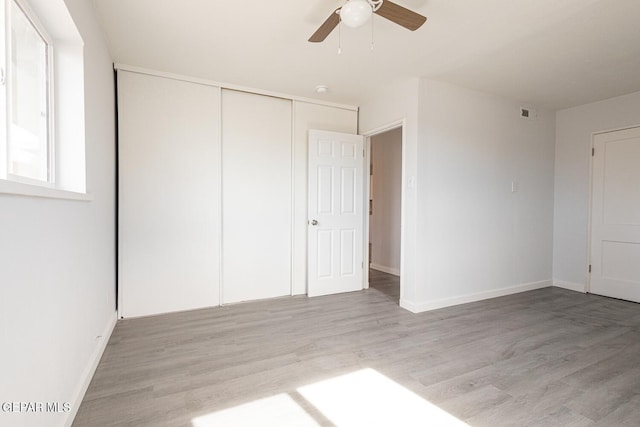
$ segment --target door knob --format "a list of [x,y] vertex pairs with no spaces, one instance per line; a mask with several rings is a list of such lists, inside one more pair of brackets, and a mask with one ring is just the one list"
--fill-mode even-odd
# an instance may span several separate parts
[[314,219],[314,220],[311,221],[311,225],[316,226],[318,223],[318,221]]

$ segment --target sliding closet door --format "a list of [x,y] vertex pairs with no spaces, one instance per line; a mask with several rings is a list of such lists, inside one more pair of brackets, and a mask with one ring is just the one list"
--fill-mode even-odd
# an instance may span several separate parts
[[220,173],[219,112],[220,88],[118,70],[119,127],[119,270],[120,314],[124,317],[147,315],[219,305],[219,203]]
[[222,90],[222,163],[223,197],[222,210],[223,248],[222,252],[223,302],[227,303],[288,295],[291,293],[291,243],[292,203],[291,199],[292,179],[291,149],[292,143],[291,126],[292,104],[288,100],[229,90]]

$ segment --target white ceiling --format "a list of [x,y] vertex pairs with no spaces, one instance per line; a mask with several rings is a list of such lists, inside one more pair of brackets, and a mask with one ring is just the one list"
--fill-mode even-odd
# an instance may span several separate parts
[[[415,32],[411,32],[378,16],[374,17],[374,51],[370,49],[372,27],[342,28],[342,53],[337,55],[338,33],[337,28],[321,45],[306,42],[313,32],[343,0],[91,0],[104,27],[115,62],[305,97],[359,105],[379,87],[395,79],[410,77],[427,77],[511,98],[537,106],[558,109],[582,104],[640,90],[640,0],[399,0],[395,2],[429,17],[424,26]],[[330,92],[322,96],[313,92],[317,84],[329,85]]]

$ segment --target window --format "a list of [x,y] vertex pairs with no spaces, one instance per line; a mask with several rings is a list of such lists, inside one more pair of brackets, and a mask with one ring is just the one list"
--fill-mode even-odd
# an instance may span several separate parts
[[2,10],[0,17],[4,16],[3,47],[0,61],[2,88],[0,93],[3,113],[0,118],[2,125],[1,131],[4,142],[0,155],[3,164],[0,170],[0,178],[32,184],[53,184],[55,178],[54,169],[53,119],[52,114],[52,56],[52,45],[51,40],[25,0],[0,0]]
[[0,0],[0,197],[4,194],[77,200],[90,200],[86,186],[85,127],[85,78],[84,41],[74,20],[72,11],[68,9],[65,0]]

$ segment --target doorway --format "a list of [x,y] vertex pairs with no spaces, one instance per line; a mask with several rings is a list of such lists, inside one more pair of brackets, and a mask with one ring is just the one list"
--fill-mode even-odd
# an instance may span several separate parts
[[368,240],[369,286],[381,292],[395,301],[400,301],[401,244],[402,192],[402,149],[403,127],[400,125],[369,136],[369,193]]

